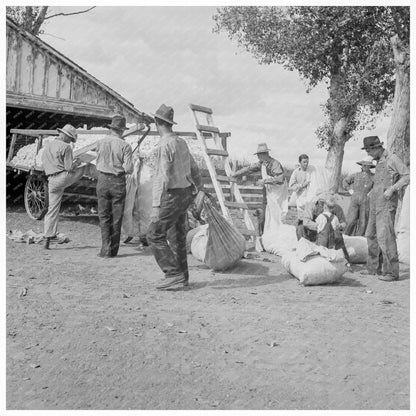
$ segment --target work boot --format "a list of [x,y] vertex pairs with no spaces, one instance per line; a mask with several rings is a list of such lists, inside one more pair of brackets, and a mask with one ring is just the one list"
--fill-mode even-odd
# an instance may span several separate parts
[[384,274],[380,276],[378,276],[378,278],[379,280],[386,281],[388,282],[400,280],[398,276],[394,276],[391,274]]
[[179,274],[179,275],[171,277],[165,278],[161,283],[156,286],[157,289],[162,290],[181,284],[184,286],[188,286],[188,282],[183,274]]
[[50,249],[50,242],[51,238],[49,237],[47,237],[45,238],[44,249]]

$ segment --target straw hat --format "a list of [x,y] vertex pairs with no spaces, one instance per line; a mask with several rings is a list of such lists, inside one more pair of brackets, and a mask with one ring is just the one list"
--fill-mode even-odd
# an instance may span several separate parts
[[71,141],[76,142],[77,138],[77,134],[75,126],[74,128],[71,124],[67,124],[62,128],[57,128],[57,131],[63,133],[69,137],[70,139],[71,137]]

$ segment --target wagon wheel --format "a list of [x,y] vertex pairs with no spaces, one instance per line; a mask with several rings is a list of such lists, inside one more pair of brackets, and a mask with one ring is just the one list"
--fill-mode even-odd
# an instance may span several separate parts
[[48,206],[48,186],[46,178],[44,176],[36,175],[29,175],[26,182],[24,193],[24,200],[26,211],[30,218],[37,220],[41,220],[47,212]]

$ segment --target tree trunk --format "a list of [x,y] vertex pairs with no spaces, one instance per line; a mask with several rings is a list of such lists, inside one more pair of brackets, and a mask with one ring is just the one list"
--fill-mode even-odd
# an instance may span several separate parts
[[328,180],[329,191],[338,192],[340,184],[341,175],[342,169],[342,165],[344,154],[345,141],[343,140],[338,141],[334,140],[331,146],[329,147],[326,160],[325,167],[328,171],[329,175]]
[[408,45],[404,45],[396,34],[391,40],[396,68],[395,75],[395,89],[393,105],[393,112],[387,136],[387,148],[398,155],[406,164],[410,164],[410,64],[409,49]]
[[340,184],[345,144],[351,136],[351,122],[356,110],[356,106],[351,105],[345,106],[346,101],[343,75],[338,72],[333,72],[331,76],[329,91],[329,120],[332,127],[332,133],[328,141],[328,151],[325,166],[328,172],[328,180],[325,187],[334,192],[338,192]]
[[33,23],[32,32],[34,35],[38,35],[43,24],[45,20],[46,14],[48,10],[48,6],[42,6],[40,11],[38,15]]

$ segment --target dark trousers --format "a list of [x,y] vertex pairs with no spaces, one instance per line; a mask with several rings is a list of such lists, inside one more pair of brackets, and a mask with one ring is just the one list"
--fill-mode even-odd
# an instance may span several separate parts
[[193,197],[191,187],[181,189],[172,189],[162,194],[159,216],[159,220],[150,224],[147,235],[147,238],[157,263],[167,278],[175,276],[183,273],[186,279],[189,279],[189,274],[187,261],[186,240],[186,220],[188,207],[190,206]]
[[102,241],[101,256],[107,256],[116,257],[119,249],[122,221],[123,217],[126,193],[125,175],[117,176],[100,172],[99,171],[97,185],[98,211],[99,220],[101,231]]

